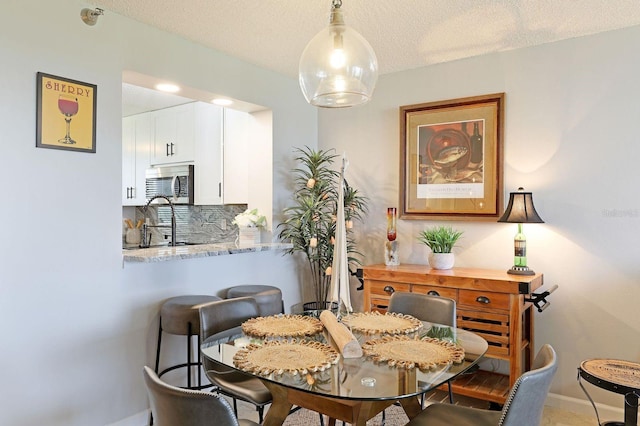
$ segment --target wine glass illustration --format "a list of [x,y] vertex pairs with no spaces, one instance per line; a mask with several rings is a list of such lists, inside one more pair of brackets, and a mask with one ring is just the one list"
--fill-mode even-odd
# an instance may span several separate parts
[[79,107],[77,98],[70,95],[64,94],[60,94],[58,100],[58,107],[61,113],[65,116],[66,128],[66,135],[64,138],[57,140],[61,143],[68,144],[74,144],[77,142],[70,137],[70,123],[73,116],[77,114]]

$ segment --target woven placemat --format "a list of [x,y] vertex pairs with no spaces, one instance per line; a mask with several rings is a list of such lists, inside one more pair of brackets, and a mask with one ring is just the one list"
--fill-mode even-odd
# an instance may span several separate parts
[[344,317],[341,321],[353,331],[368,334],[408,334],[418,330],[424,325],[421,321],[410,315],[398,313],[389,313],[381,314],[377,312],[366,312],[364,313],[354,313]]
[[242,324],[242,331],[247,335],[255,337],[296,337],[311,336],[323,331],[323,325],[319,319],[307,316],[297,315],[273,315],[275,316],[260,317],[249,319]]
[[453,343],[432,338],[412,338],[401,335],[387,336],[365,342],[362,346],[364,354],[377,362],[385,362],[390,366],[409,369],[416,368],[427,370],[456,363],[464,362],[465,353],[461,347]]
[[588,373],[605,381],[632,388],[640,389],[640,364],[638,363],[621,360],[605,359],[592,359],[581,362],[581,368]]
[[244,371],[265,376],[272,374],[280,375],[284,373],[300,374],[302,375],[314,372],[323,371],[339,361],[339,354],[331,347],[323,343],[312,341],[269,341],[261,345],[251,344],[234,355],[233,362],[236,367]]

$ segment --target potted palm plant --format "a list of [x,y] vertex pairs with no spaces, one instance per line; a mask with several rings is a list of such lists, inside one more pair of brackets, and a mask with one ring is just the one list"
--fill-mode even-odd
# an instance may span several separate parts
[[418,239],[420,242],[428,246],[431,250],[429,257],[429,265],[435,269],[451,269],[456,261],[452,250],[459,238],[462,236],[463,232],[455,230],[449,226],[438,226],[425,229],[419,234]]
[[344,200],[347,242],[347,254],[349,265],[359,265],[361,255],[356,249],[352,228],[354,221],[361,221],[367,210],[366,198],[345,181],[340,183],[340,173],[331,168],[337,155],[332,151],[316,150],[306,147],[296,149],[296,161],[299,165],[291,171],[294,178],[293,205],[284,209],[285,220],[278,225],[280,240],[290,242],[293,246],[284,252],[288,254],[302,253],[306,259],[309,266],[314,300],[304,304],[304,310],[323,309],[329,307],[328,295],[331,279],[331,270],[334,248],[339,185],[344,185]]

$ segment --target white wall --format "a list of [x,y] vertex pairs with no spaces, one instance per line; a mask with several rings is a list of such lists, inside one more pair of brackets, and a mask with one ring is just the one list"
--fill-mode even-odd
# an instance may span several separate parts
[[[638,235],[640,222],[638,117],[640,93],[640,27],[525,49],[490,55],[380,77],[372,103],[349,110],[321,110],[319,116],[319,147],[345,151],[350,161],[347,179],[372,199],[367,223],[360,226],[360,241],[364,241],[365,263],[382,263],[386,207],[398,205],[399,169],[399,106],[499,92],[506,92],[504,197],[521,186],[533,192],[536,208],[546,224],[525,226],[531,268],[543,273],[547,288],[557,283],[560,287],[549,299],[553,305],[536,316],[535,349],[548,342],[559,352],[560,368],[551,388],[555,394],[584,399],[575,379],[580,360],[597,357],[640,361],[640,273]],[[457,256],[457,266],[508,269],[512,264],[514,225],[471,221],[451,223],[465,232]],[[426,264],[427,247],[417,244],[416,235],[431,222],[399,220],[400,262]],[[621,397],[593,389],[596,400],[622,409]]]
[[[0,354],[0,425],[67,425],[142,424],[147,404],[141,373],[142,365],[154,362],[158,306],[165,297],[186,294],[214,294],[234,284],[261,283],[281,286],[287,306],[299,301],[298,279],[291,257],[275,253],[259,253],[162,263],[121,265],[121,81],[123,69],[166,78],[194,87],[269,107],[273,114],[274,168],[274,212],[281,211],[290,194],[279,190],[287,176],[279,172],[294,147],[304,143],[315,146],[317,137],[317,111],[306,104],[295,79],[269,72],[108,12],[91,28],[80,21],[80,9],[90,6],[73,0],[5,0],[0,3],[0,121],[3,164],[0,171],[6,197],[0,209],[3,239],[0,249],[0,335],[2,339]],[[93,154],[35,148],[36,72],[40,71],[97,85],[97,152]]]

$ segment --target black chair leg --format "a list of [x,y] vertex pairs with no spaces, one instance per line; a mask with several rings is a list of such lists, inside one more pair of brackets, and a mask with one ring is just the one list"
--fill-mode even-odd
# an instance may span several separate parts
[[162,330],[161,317],[159,320],[158,334],[157,345],[156,357],[155,364],[155,371],[157,375],[159,372],[159,368],[160,354],[161,344]]
[[199,333],[196,335],[197,339],[197,347],[198,355],[196,361],[196,366],[198,374],[197,373],[198,381],[198,388],[199,390],[203,389],[202,382],[202,374],[201,376],[202,371],[200,358],[199,354],[200,348],[200,335]]
[[233,400],[233,405],[234,413],[237,419],[238,416],[237,405],[237,401],[234,397]]
[[447,382],[448,385],[449,401],[452,405],[454,403],[451,382]]
[[264,406],[259,406],[261,407],[256,407],[258,412],[259,418],[259,424],[262,424],[263,422]]
[[319,414],[320,420],[320,426],[324,426],[324,418],[322,414]]
[[[159,320],[158,334],[157,343],[156,357],[155,364],[155,373],[158,374],[159,370],[160,352],[161,348],[162,326],[161,321],[161,317]],[[153,426],[153,415],[150,411],[149,418],[149,426]]]
[[187,339],[187,375],[187,388],[191,389],[191,376],[192,370],[191,372],[192,363],[191,350],[192,346],[191,337],[191,324],[189,321],[187,324],[187,332],[188,330]]

